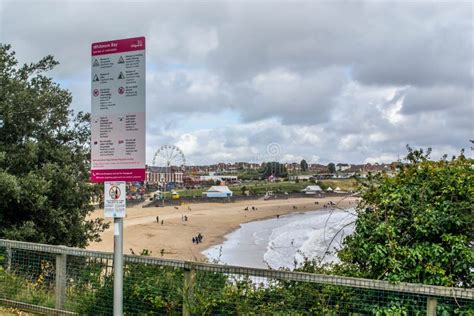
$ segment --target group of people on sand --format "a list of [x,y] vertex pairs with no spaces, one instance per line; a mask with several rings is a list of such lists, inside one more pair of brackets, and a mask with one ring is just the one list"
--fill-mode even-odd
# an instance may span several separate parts
[[324,207],[322,208],[332,208],[337,204],[332,201],[330,201],[322,206]]
[[[174,206],[174,209],[179,210],[179,207],[178,206]],[[192,210],[190,206],[188,206],[187,209],[189,211],[191,211]]]
[[[188,221],[188,219],[189,219],[187,215],[183,215],[182,213],[181,218],[181,220],[184,221]],[[160,221],[159,216],[156,216],[156,222],[159,223],[160,223]],[[191,211],[191,207],[189,206],[187,207],[188,211]],[[179,210],[179,207],[177,206],[173,207],[177,210]],[[161,225],[165,224],[164,223],[163,219],[162,221],[161,219]]]
[[[159,223],[160,223],[159,216],[156,216],[156,222]],[[164,223],[163,219],[162,221],[161,219],[161,225],[165,224]]]
[[192,238],[193,245],[194,243],[197,244],[198,244],[202,242],[203,237],[201,233],[198,233],[198,235]]
[[[257,210],[257,207],[252,206],[251,209],[252,210]],[[249,210],[249,206],[248,206],[243,210],[248,211]]]

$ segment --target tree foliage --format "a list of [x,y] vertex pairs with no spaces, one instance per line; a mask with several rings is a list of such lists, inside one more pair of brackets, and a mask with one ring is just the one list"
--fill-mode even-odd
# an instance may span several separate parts
[[4,238],[72,246],[85,246],[89,241],[98,239],[99,233],[105,226],[101,220],[85,220],[88,213],[92,211],[90,200],[97,188],[88,183],[89,160],[90,118],[88,114],[80,113],[76,115],[69,109],[72,99],[70,92],[63,89],[43,74],[58,64],[52,56],[48,56],[35,63],[19,66],[14,53],[9,45],[0,45],[0,238]]
[[472,247],[474,242],[474,214],[473,210],[474,192],[474,163],[462,154],[449,160],[431,161],[422,150],[413,150],[408,147],[409,151],[406,163],[399,165],[396,175],[391,177],[385,174],[370,177],[364,188],[362,200],[357,209],[358,217],[354,234],[345,238],[344,247],[338,254],[342,261],[353,266],[365,276],[370,278],[448,286],[474,287],[474,251]]
[[257,171],[259,170],[248,169],[243,171],[238,174],[238,178],[242,180],[260,180],[261,177],[259,172]]
[[303,159],[302,161],[301,159],[300,165],[301,171],[306,172],[308,169],[308,165],[307,161]]
[[260,171],[260,174],[262,179],[266,179],[271,176],[278,177],[286,177],[287,175],[287,171],[286,167],[282,164],[278,162],[266,162],[268,163],[264,163]]
[[334,163],[329,163],[327,167],[328,168],[328,172],[331,173],[336,173],[336,167]]

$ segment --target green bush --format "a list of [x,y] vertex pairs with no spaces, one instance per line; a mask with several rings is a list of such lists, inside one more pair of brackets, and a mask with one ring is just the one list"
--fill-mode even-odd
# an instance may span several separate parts
[[447,286],[474,287],[474,251],[472,247],[474,240],[474,175],[473,160],[465,158],[463,154],[450,160],[431,161],[422,151],[415,151],[410,148],[406,163],[400,166],[395,175],[391,176],[384,174],[369,177],[362,190],[362,201],[357,208],[358,216],[354,233],[345,239],[344,246],[338,255],[344,263],[350,264],[368,278]]

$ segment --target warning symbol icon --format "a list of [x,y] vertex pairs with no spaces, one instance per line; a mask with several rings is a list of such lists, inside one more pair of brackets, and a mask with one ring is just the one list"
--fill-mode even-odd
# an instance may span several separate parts
[[98,82],[99,80],[98,76],[96,75],[98,74],[95,74],[93,80],[93,82]]
[[118,78],[119,79],[125,79],[125,77],[123,73],[124,72],[120,72]]
[[95,59],[93,63],[93,67],[96,67],[100,65],[97,59]]
[[118,64],[120,64],[124,63],[124,60],[122,56],[121,55],[118,61]]

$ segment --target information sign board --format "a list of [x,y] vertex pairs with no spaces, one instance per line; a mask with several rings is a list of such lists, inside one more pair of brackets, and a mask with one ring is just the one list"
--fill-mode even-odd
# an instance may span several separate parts
[[145,92],[146,79],[145,64],[145,37],[132,38],[102,42],[92,43],[91,60],[91,97],[92,101],[91,144],[91,182],[117,181],[145,181],[145,125],[146,117]]

